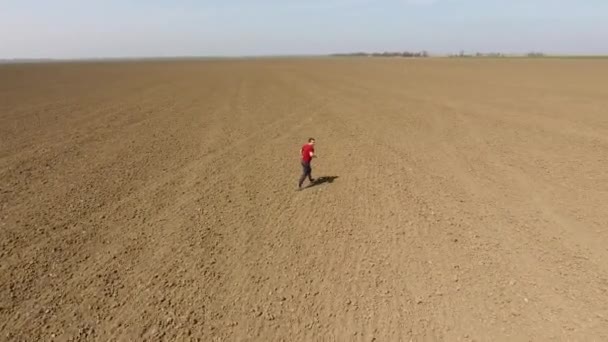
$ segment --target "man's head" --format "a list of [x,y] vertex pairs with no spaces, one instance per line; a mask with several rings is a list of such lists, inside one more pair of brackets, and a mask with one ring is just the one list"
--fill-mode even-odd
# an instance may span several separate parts
[[308,140],[308,144],[310,145],[314,145],[315,143],[315,139],[313,138],[309,138]]

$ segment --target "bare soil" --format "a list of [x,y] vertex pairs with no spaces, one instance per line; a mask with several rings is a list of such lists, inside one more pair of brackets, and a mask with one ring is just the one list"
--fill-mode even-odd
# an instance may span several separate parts
[[[148,340],[299,340],[602,341],[608,340],[608,60],[472,60],[295,59],[265,60],[0,65],[0,341]],[[322,181],[298,193],[299,149],[309,136],[316,137],[318,158],[313,163],[313,175]]]

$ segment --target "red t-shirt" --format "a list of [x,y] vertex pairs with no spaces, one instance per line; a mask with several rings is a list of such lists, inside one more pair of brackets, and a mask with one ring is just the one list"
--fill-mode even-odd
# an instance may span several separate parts
[[306,144],[302,147],[302,161],[307,162],[307,163],[311,161],[310,151],[314,153],[314,148],[312,145]]

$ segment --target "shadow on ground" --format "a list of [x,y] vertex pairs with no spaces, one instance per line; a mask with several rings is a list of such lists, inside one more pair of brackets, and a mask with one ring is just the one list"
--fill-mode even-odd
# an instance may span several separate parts
[[334,182],[339,176],[323,176],[325,177],[320,177],[315,179],[311,184],[306,187],[307,188],[309,188],[317,186],[324,184],[330,184]]

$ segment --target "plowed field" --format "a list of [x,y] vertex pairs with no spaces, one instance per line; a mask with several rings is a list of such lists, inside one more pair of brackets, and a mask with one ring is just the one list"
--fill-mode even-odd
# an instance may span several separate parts
[[[501,341],[608,340],[608,60],[309,59],[39,64],[0,66],[0,340],[22,341],[113,340],[329,340],[394,341],[398,340]],[[318,182],[298,192],[299,150],[309,136],[317,139],[313,173]]]

